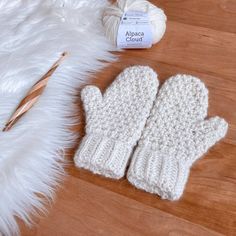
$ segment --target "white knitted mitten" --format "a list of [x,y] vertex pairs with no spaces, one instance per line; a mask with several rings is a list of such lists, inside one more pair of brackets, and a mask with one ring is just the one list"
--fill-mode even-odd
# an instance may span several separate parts
[[83,89],[81,95],[86,115],[86,135],[83,139],[74,159],[76,166],[88,169],[94,173],[103,175],[107,177],[118,179],[124,176],[127,165],[132,151],[140,137],[156,97],[157,89],[159,84],[156,73],[150,68],[145,66],[134,66],[124,70],[106,91],[103,96],[97,87],[92,86],[88,86]]
[[176,200],[180,198],[184,190],[188,177],[191,165],[206,152],[209,148],[226,135],[228,125],[225,120],[218,117],[211,118],[208,120],[203,120],[207,117],[208,99],[208,91],[202,82],[198,79],[194,77],[186,75],[178,75],[169,79],[160,90],[143,133],[133,157],[131,163],[127,176],[129,181],[138,188],[142,189],[146,191],[160,195],[163,199]]

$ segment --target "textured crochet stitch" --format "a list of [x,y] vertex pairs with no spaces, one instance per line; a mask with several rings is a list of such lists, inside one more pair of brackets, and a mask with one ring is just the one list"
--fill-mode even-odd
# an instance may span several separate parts
[[111,178],[118,179],[124,176],[127,165],[132,151],[140,137],[154,102],[156,95],[159,82],[158,82],[156,73],[150,68],[146,66],[134,66],[128,68],[123,71],[106,91],[103,96],[97,87],[92,86],[88,86],[83,89],[81,95],[86,115],[86,134],[82,141],[74,159],[76,166],[90,170],[94,173],[103,175]]
[[166,81],[160,90],[150,116],[131,162],[127,177],[130,182],[138,188],[153,193],[160,195],[163,199],[176,200],[180,198],[184,190],[188,177],[191,165],[206,152],[209,148],[226,135],[228,125],[225,120],[218,117],[211,118],[206,120],[208,105],[208,91],[204,84],[197,78],[187,75],[177,75]]

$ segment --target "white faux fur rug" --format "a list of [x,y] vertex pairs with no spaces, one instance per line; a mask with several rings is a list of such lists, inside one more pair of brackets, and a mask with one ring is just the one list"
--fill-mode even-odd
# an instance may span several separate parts
[[100,60],[113,61],[114,57],[108,52],[114,49],[104,37],[100,18],[103,8],[109,3],[105,0],[5,0],[0,0],[0,127],[2,129],[10,116],[26,93],[31,87],[49,68],[59,57],[63,51],[67,51],[70,55],[52,76],[44,93],[37,104],[17,123],[11,131],[4,133],[0,131],[0,235],[18,235],[19,231],[16,221],[17,216],[27,223],[31,224],[30,216],[38,213],[38,209],[43,210],[43,202],[41,196],[52,199],[54,190],[64,173],[62,163],[64,149],[71,146],[76,135],[71,134],[68,130],[68,126],[72,125],[75,121],[67,117],[75,115],[76,109],[72,106],[79,94],[78,88],[88,79],[89,73],[97,71],[105,65]]

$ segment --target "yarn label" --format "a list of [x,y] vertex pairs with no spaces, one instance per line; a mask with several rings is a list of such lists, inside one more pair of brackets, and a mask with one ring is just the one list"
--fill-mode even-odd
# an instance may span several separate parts
[[117,46],[120,48],[150,48],[152,45],[153,38],[151,25],[148,16],[148,14],[144,12],[132,11],[128,11],[123,14],[119,27],[117,37]]

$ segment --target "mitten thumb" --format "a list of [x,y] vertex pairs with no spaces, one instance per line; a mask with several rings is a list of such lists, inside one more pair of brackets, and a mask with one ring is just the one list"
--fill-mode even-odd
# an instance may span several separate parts
[[227,132],[228,128],[228,123],[223,119],[219,117],[214,117],[207,120],[203,121],[199,123],[194,126],[192,131],[194,144],[197,152],[195,156],[195,159],[199,158],[202,155],[217,142],[225,136]]
[[88,85],[90,86],[86,86],[81,92],[81,100],[82,100],[85,111],[88,112],[97,110],[98,107],[101,103],[102,99],[102,95],[100,89],[99,89],[95,86],[94,86]]

